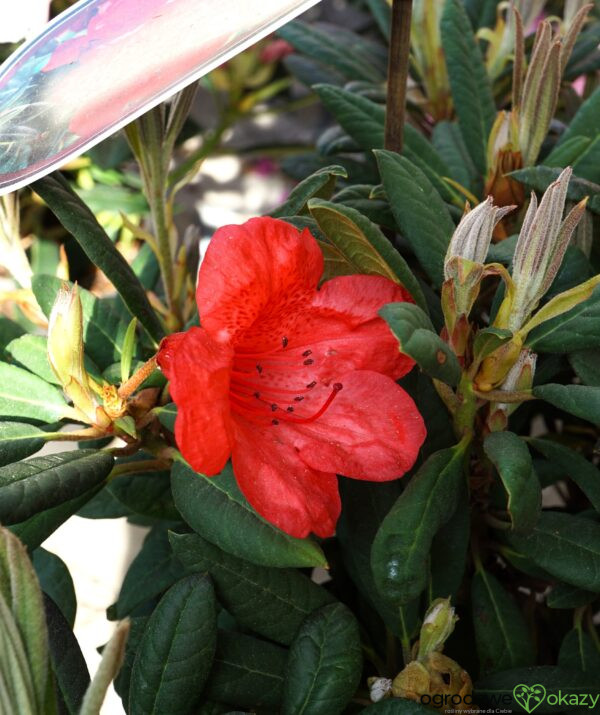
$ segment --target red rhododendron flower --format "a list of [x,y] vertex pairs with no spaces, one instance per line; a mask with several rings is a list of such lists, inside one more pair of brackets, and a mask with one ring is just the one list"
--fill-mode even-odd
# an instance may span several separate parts
[[158,362],[170,381],[171,396],[179,408],[174,433],[182,454],[194,469],[210,476],[219,473],[231,456],[238,485],[250,503],[263,517],[290,534],[302,538],[312,531],[323,538],[332,535],[341,509],[336,474],[358,479],[384,481],[399,477],[412,467],[426,434],[423,421],[411,397],[394,382],[412,368],[413,361],[399,352],[398,344],[377,312],[385,303],[412,300],[404,289],[384,277],[359,275],[337,277],[317,287],[323,271],[323,257],[319,245],[307,229],[301,232],[281,220],[257,217],[240,226],[225,226],[214,234],[199,273],[197,299],[202,327],[171,335],[162,342]]

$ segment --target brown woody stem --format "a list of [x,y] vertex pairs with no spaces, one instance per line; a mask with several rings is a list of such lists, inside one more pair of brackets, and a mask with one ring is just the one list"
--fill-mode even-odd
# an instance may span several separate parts
[[403,147],[406,93],[408,75],[410,42],[410,32],[412,8],[412,0],[393,0],[392,10],[391,31],[388,65],[385,134],[385,149],[400,153]]

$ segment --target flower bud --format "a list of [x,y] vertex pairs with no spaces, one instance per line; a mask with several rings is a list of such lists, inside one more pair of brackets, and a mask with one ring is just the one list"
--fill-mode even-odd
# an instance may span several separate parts
[[455,610],[450,603],[450,599],[438,598],[431,605],[425,616],[420,632],[418,656],[417,657],[419,661],[423,661],[432,651],[442,651],[445,642],[454,629],[455,624],[458,618],[455,614]]
[[512,275],[515,287],[509,312],[500,311],[508,316],[508,328],[514,332],[518,331],[534,310],[552,283],[559,269],[572,234],[585,211],[586,199],[573,208],[566,218],[562,220],[568,185],[572,172],[571,168],[567,166],[561,173],[557,180],[548,187],[538,207],[536,196],[532,191],[531,200],[521,230],[514,253]]
[[[531,389],[533,381],[537,359],[537,354],[526,348],[520,351],[518,358],[509,371],[504,381],[500,386],[500,391],[515,392],[519,392]],[[518,407],[520,403],[492,403],[490,406],[490,413],[487,422],[488,428],[492,431],[501,431],[507,429],[508,418]]]
[[50,366],[60,382],[65,393],[72,401],[74,406],[85,422],[102,427],[108,426],[111,422],[99,404],[90,386],[90,380],[84,367],[83,326],[82,308],[76,285],[71,288],[63,283],[57,294],[49,319],[47,347]]

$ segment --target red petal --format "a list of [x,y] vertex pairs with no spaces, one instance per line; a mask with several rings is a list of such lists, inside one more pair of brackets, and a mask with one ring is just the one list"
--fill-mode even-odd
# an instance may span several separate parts
[[364,480],[383,481],[400,477],[413,466],[426,435],[424,422],[411,397],[390,378],[370,371],[355,371],[344,376],[340,381],[343,387],[323,415],[313,422],[302,424],[281,421],[272,427],[281,431],[281,439],[295,448],[301,458],[310,468]]
[[183,456],[195,470],[210,475],[220,473],[229,458],[233,441],[233,432],[229,403],[229,385],[233,351],[229,346],[213,341],[202,328],[192,328],[187,332],[173,334],[161,342],[158,358],[158,363],[170,382],[170,393],[178,408],[175,429],[176,442]]
[[[211,241],[199,272],[197,298],[202,325],[211,336],[219,341],[245,338],[255,350],[272,349],[281,343],[282,337],[294,329],[295,321],[301,318],[301,313],[316,288],[323,269],[323,258],[318,244],[307,229],[301,233],[294,227],[280,220],[263,217],[249,220],[242,225],[230,225],[218,229]],[[247,333],[253,325],[252,335]]]
[[323,538],[333,535],[341,507],[336,475],[309,469],[298,457],[297,452],[290,446],[280,441],[277,426],[261,427],[236,419],[236,441],[233,451],[233,469],[240,488],[252,506],[267,520],[292,536],[303,538],[312,532]]
[[290,338],[290,348],[297,345],[312,349],[315,362],[314,366],[320,380],[327,383],[352,370],[369,370],[382,373],[397,379],[412,369],[415,361],[400,352],[398,342],[383,319],[378,316],[378,311],[383,305],[393,302],[413,302],[406,290],[385,277],[378,276],[352,275],[339,277],[326,282],[314,296],[310,307],[303,317],[303,322]]

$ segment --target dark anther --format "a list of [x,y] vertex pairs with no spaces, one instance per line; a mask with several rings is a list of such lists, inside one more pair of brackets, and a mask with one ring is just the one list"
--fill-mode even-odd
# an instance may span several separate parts
[[256,369],[259,374],[261,374],[263,369],[260,364],[256,364]]
[[278,408],[278,405],[274,403],[272,404],[271,405],[271,409],[274,413]]
[[272,423],[273,425],[277,425],[279,424],[279,420],[275,419],[272,419]]
[[285,336],[283,336],[282,339],[282,344],[283,348],[287,347],[288,343],[288,338]]
[[287,412],[292,412],[294,411],[294,407],[293,406],[289,406],[286,408]]
[[294,401],[299,402],[300,402],[305,398],[302,396],[296,396],[298,397],[294,397]]
[[314,363],[314,360],[309,358],[309,359],[304,360],[303,364],[306,366],[311,365]]
[[315,387],[317,383],[316,381],[312,381],[312,382],[306,385],[306,387],[307,389],[311,389]]
[[309,349],[305,351],[302,354],[303,357],[307,357],[312,354],[312,350]]

